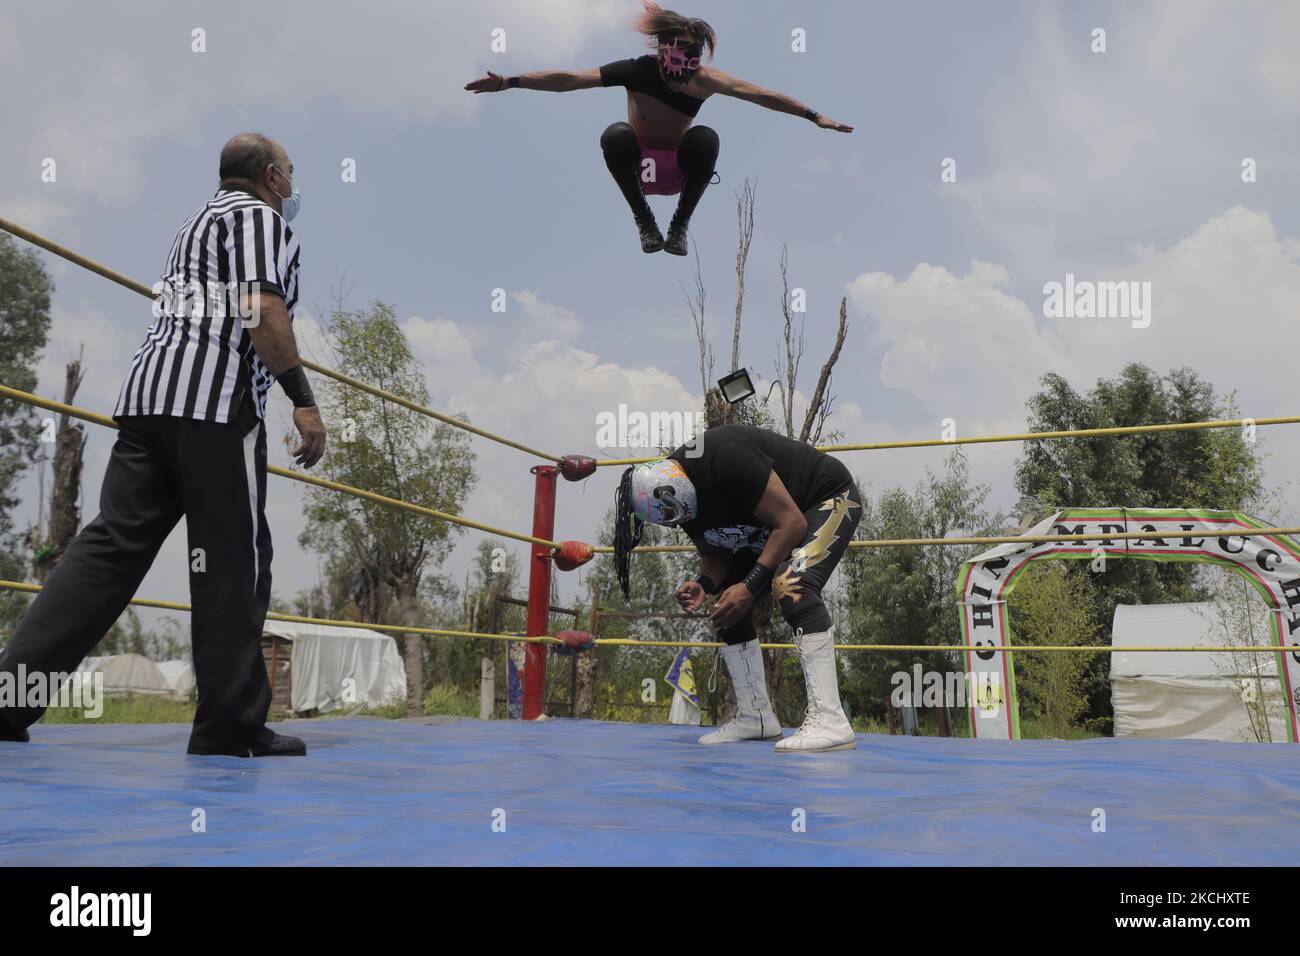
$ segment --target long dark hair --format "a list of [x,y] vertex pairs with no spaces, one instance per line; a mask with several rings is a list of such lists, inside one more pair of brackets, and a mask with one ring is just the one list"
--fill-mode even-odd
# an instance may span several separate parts
[[653,48],[662,42],[670,42],[676,37],[685,35],[690,37],[692,43],[703,43],[711,59],[718,40],[714,29],[704,20],[697,18],[690,18],[671,10],[665,10],[652,0],[641,0],[644,10],[634,23],[634,29],[648,37]]
[[616,492],[614,542],[614,555],[617,574],[625,599],[630,598],[630,556],[632,551],[640,542],[643,530],[643,522],[632,513],[632,478],[633,468],[629,467],[623,473]]

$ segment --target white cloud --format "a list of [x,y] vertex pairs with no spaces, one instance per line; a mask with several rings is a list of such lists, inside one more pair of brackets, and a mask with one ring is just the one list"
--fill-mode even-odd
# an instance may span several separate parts
[[[1295,303],[1300,300],[1300,240],[1281,237],[1267,213],[1236,207],[1203,223],[1166,249],[1140,249],[1130,262],[1115,263],[1084,279],[1151,281],[1154,314],[1149,329],[1134,328],[1127,319],[1043,319],[1041,301],[1025,302],[1004,291],[1011,278],[1004,267],[974,261],[967,276],[955,276],[943,268],[920,264],[903,281],[874,271],[849,282],[848,293],[854,314],[871,322],[873,342],[882,350],[880,382],[907,394],[912,403],[937,415],[954,418],[962,435],[1024,430],[1024,405],[1044,371],[1057,371],[1083,391],[1099,378],[1113,376],[1128,362],[1143,362],[1161,374],[1182,365],[1194,368],[1223,395],[1236,390],[1243,414],[1258,417],[1294,415],[1293,363],[1300,336],[1295,323]],[[1300,464],[1300,445],[1277,429],[1264,435],[1273,458],[1268,477],[1278,483]],[[851,435],[861,433],[862,420],[852,405],[833,421]],[[972,456],[987,457],[983,450],[972,450]]]
[[[628,7],[613,0],[484,0],[473,5],[396,0],[361,8],[344,0],[278,3],[273,9],[252,0],[233,0],[199,10],[158,0],[139,0],[125,17],[107,7],[74,7],[71,16],[56,3],[13,6],[0,30],[0,87],[21,100],[21,110],[6,110],[6,142],[25,146],[0,153],[0,182],[34,182],[45,156],[58,160],[59,194],[90,194],[109,205],[136,201],[145,187],[140,159],[153,143],[197,140],[208,116],[220,112],[256,126],[260,118],[333,100],[348,114],[407,121],[470,115],[481,107],[463,84],[509,59],[490,52],[491,30],[505,29],[508,53],[521,52],[538,61],[563,61],[599,32],[626,25]],[[206,30],[206,53],[191,52],[192,30]]]
[[1115,238],[1131,243],[1154,230],[1177,230],[1235,202],[1250,201],[1239,176],[1242,157],[1253,156],[1263,163],[1262,181],[1277,183],[1300,172],[1300,63],[1293,54],[1300,41],[1300,8],[1293,4],[1212,5],[1177,0],[1114,7],[1105,18],[1108,52],[1091,53],[1088,32],[1094,24],[1067,15],[1059,5],[1037,5],[1038,27],[1025,57],[1009,60],[1006,82],[988,84],[980,93],[989,101],[978,108],[989,142],[957,144],[960,182],[937,188],[939,195],[967,206],[983,232],[1005,242],[1009,263],[1025,281],[1071,260],[1077,269],[1099,267],[1114,256]]

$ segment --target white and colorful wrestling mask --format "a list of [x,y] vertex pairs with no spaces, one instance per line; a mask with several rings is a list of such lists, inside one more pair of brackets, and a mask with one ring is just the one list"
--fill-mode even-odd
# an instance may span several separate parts
[[637,465],[631,471],[629,495],[631,510],[635,517],[647,523],[674,527],[682,525],[698,515],[697,490],[678,461],[670,459],[662,459]]
[[692,42],[677,38],[669,43],[661,42],[658,46],[659,57],[664,77],[668,82],[686,84],[700,69],[704,48],[703,42],[698,41]]

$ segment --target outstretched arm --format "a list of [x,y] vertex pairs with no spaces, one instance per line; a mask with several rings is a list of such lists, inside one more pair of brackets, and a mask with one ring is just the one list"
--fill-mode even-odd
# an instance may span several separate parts
[[464,89],[476,93],[500,92],[515,87],[523,89],[554,92],[565,92],[602,86],[599,68],[579,71],[564,71],[556,70],[532,72],[509,77],[488,71],[486,76],[466,84]]
[[822,128],[848,133],[852,132],[854,128],[816,112],[800,101],[783,93],[766,89],[715,69],[709,68],[700,72],[697,81],[707,92],[736,97],[772,110],[807,118]]

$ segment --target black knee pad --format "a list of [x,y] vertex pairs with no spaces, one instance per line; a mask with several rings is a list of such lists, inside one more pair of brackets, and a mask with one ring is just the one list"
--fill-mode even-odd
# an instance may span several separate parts
[[733,645],[744,643],[757,638],[756,628],[752,614],[747,614],[744,619],[728,628],[719,630],[718,637],[724,644]]
[[627,122],[617,122],[608,126],[601,135],[600,141],[607,163],[621,165],[633,165],[640,161],[640,147],[632,128]]
[[801,579],[785,585],[790,565],[788,561],[779,566],[773,580],[773,591],[785,620],[794,629],[802,629],[809,634],[828,630],[832,624],[832,620],[823,600],[820,590]]
[[712,128],[705,126],[694,126],[687,131],[682,140],[677,153],[678,163],[681,168],[688,171],[713,173],[720,149],[720,140],[718,134]]

